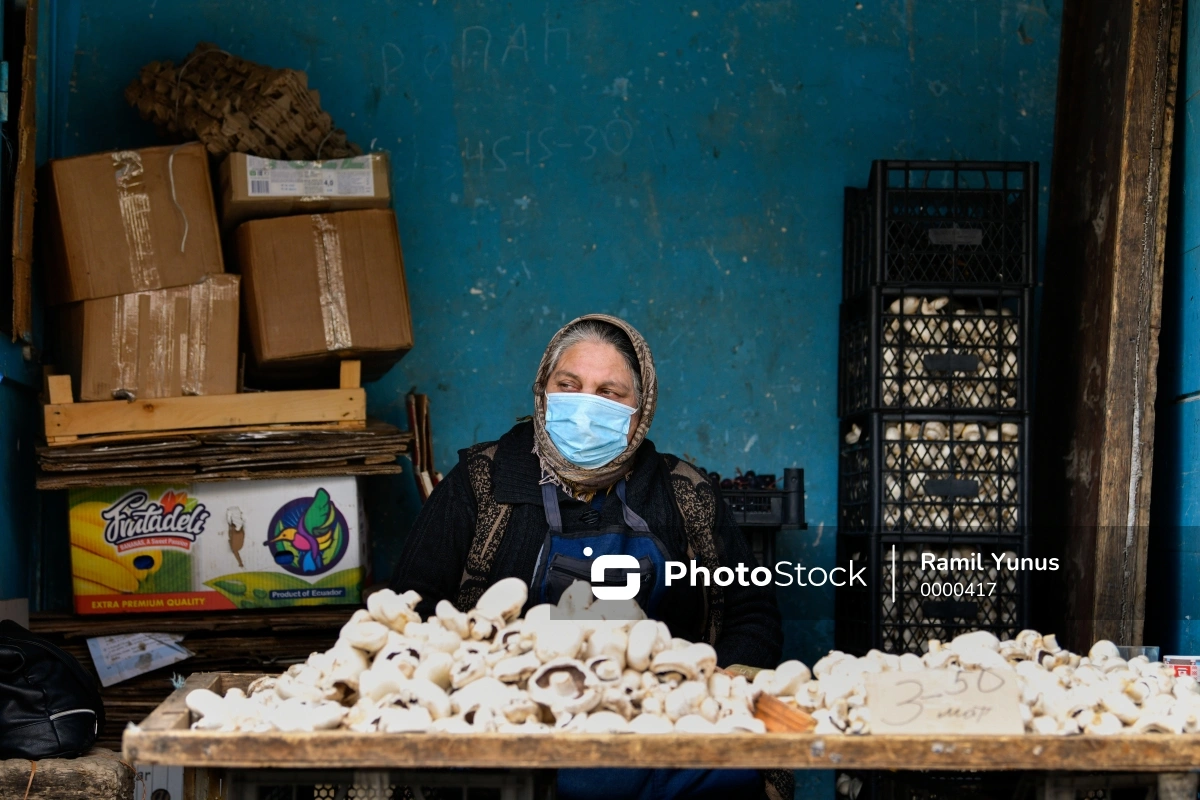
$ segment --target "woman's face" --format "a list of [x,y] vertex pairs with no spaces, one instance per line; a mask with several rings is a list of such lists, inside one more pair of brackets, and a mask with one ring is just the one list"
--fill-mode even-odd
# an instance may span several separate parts
[[[546,392],[587,392],[633,408],[637,407],[635,397],[633,376],[624,358],[616,348],[607,343],[581,342],[567,349],[551,374],[546,388]],[[640,421],[640,411],[634,413],[630,421],[628,440],[632,439]]]

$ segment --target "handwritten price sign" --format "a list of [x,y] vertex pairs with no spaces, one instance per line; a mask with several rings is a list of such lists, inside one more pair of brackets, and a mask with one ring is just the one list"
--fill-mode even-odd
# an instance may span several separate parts
[[1014,673],[998,671],[970,671],[945,669],[916,672],[888,672],[867,675],[867,706],[870,712],[872,733],[941,734],[1024,734],[1024,725],[1019,714],[1019,691]]

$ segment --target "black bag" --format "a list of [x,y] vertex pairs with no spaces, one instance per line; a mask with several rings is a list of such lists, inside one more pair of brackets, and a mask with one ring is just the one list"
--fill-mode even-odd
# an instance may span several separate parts
[[2,620],[0,624],[0,759],[20,758],[33,760],[81,755],[93,746],[104,723],[104,709],[97,681],[73,657],[10,620]]

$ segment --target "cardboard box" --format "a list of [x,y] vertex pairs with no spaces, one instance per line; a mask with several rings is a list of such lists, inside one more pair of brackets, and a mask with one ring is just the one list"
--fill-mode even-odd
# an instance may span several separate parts
[[387,153],[377,152],[355,157],[314,161],[286,161],[262,158],[234,152],[222,162],[219,170],[221,226],[225,234],[247,220],[305,214],[370,209],[387,209],[390,204],[390,168]]
[[361,358],[366,376],[377,377],[412,348],[413,336],[402,257],[394,213],[382,210],[366,210],[250,221],[239,227],[235,236],[248,331],[259,370],[285,372],[299,368],[312,369],[343,358]]
[[53,309],[52,324],[61,365],[71,376],[79,401],[233,394],[237,391],[239,276],[220,273],[190,286],[164,289],[80,302]]
[[206,151],[198,142],[182,145],[113,152],[51,161],[45,166],[40,197],[46,210],[44,236],[48,268],[47,295],[51,305],[191,284],[208,274],[224,272],[221,247]]
[[76,612],[82,614],[225,610],[360,603],[366,551],[360,523],[357,484],[352,476],[307,479],[73,489],[69,496],[71,554]]

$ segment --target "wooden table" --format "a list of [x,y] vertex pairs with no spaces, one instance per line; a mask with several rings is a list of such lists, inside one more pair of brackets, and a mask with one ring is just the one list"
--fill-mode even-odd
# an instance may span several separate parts
[[[1167,783],[1184,781],[1179,797],[1195,798],[1195,770],[1200,770],[1200,735],[1082,736],[832,736],[787,733],[706,735],[698,734],[638,735],[387,734],[341,731],[257,734],[190,731],[190,714],[184,703],[187,692],[201,687],[222,693],[233,686],[245,687],[256,675],[220,673],[195,674],[139,726],[124,733],[124,756],[129,763],[178,765],[206,769],[283,769],[381,771],[438,768],[549,770],[575,767],[770,768],[842,770],[875,770],[1144,772],[1187,776],[1169,778]],[[1163,800],[1176,796],[1159,792]]]

